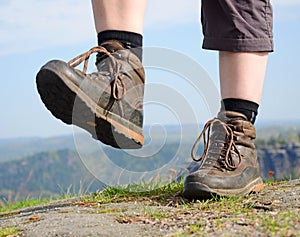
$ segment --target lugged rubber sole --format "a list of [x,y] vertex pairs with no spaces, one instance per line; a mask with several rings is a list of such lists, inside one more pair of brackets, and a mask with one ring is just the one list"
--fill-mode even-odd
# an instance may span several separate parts
[[206,199],[211,198],[215,196],[244,196],[252,192],[257,192],[261,191],[264,187],[263,183],[261,178],[260,177],[247,184],[245,187],[237,189],[214,189],[204,184],[197,182],[193,182],[185,183],[184,187],[183,196],[188,199]]
[[[78,126],[89,132],[95,139],[99,140],[105,144],[118,148],[127,149],[134,149],[141,148],[144,142],[144,138],[142,134],[142,129],[133,124],[129,121],[124,119],[117,115],[105,110],[99,106],[93,101],[87,95],[62,72],[61,71],[59,76],[55,68],[55,62],[62,64],[63,68],[65,66],[64,70],[68,70],[68,66],[64,63],[60,61],[51,61],[43,67],[38,73],[36,78],[37,88],[40,95],[41,99],[49,111],[57,118],[68,124],[73,124]],[[72,70],[66,73],[73,74]],[[75,102],[76,106],[73,108]],[[129,128],[135,128],[133,130]]]

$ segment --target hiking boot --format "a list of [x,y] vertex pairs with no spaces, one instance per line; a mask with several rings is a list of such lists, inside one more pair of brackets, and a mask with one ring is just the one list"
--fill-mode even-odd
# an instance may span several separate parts
[[[201,162],[198,170],[187,176],[185,181],[183,194],[186,198],[193,199],[202,199],[209,198],[215,195],[228,196],[245,195],[253,191],[260,191],[263,187],[263,183],[260,175],[254,141],[256,135],[256,131],[253,125],[247,119],[245,115],[237,112],[227,111],[218,113],[218,117],[208,121],[193,147],[191,153],[193,160]],[[198,144],[203,136],[204,150],[201,158],[196,158],[195,154]]]
[[[92,134],[93,138],[99,140],[105,144],[110,145],[116,148],[129,149],[140,148],[144,143],[144,138],[142,129],[143,123],[143,102],[145,73],[141,62],[136,55],[129,50],[124,48],[123,44],[118,41],[111,40],[91,49],[66,63],[59,60],[52,60],[42,67],[38,73],[36,79],[38,91],[43,102],[55,117],[63,121],[64,123],[77,125]],[[87,72],[89,56],[94,53],[98,53],[96,63],[98,71],[90,74],[85,73]],[[83,70],[74,69],[84,61]]]

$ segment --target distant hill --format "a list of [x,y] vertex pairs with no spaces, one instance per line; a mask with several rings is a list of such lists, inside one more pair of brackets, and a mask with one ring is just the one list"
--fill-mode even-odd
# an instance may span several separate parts
[[[272,178],[271,177],[277,180],[282,180],[300,178],[300,143],[292,143],[290,144],[266,145],[258,149],[258,154],[261,172],[261,174],[265,179]],[[270,174],[271,171],[271,176]]]
[[[0,139],[0,200],[16,200],[29,197],[48,197],[71,193],[92,192],[103,188],[103,184],[92,175],[83,164],[83,160],[88,163],[90,170],[94,168],[96,172],[100,173],[107,168],[101,161],[102,154],[99,149],[103,151],[117,167],[134,172],[142,172],[159,168],[176,159],[175,167],[183,168],[184,172],[191,161],[190,154],[191,148],[201,128],[196,128],[192,126],[183,128],[185,134],[181,135],[181,128],[177,126],[168,126],[164,134],[160,128],[153,128],[150,133],[146,132],[146,149],[132,153],[110,148],[90,138],[90,135],[84,133],[74,136],[64,136],[51,138],[5,139]],[[291,124],[287,126],[271,126],[259,130],[256,143],[262,177],[266,180],[273,178],[280,180],[300,177],[300,127]],[[110,178],[115,178],[112,172]],[[92,140],[92,145],[88,143]],[[199,153],[202,151],[200,146]]]
[[286,137],[289,136],[296,134],[300,134],[300,121],[272,121],[268,122],[264,122],[260,123],[257,127],[257,136],[259,139],[263,139],[265,140],[280,136]]
[[23,159],[3,163],[0,167],[0,200],[9,200],[13,201],[24,198],[32,197],[37,198],[50,197],[54,197],[58,195],[77,194],[99,190],[103,188],[103,184],[94,178],[87,170],[82,163],[77,154],[69,150],[60,150],[58,151],[41,152]]
[[0,162],[10,161],[23,158],[44,151],[57,150],[66,149],[75,150],[75,145],[73,140],[73,136],[69,135],[67,136],[63,136],[47,138],[40,138],[36,137],[8,139],[0,139]]
[[[57,150],[68,149],[73,151],[77,150],[76,146],[76,142],[74,141],[74,135],[66,135],[64,136],[46,138],[33,137],[25,138],[0,139],[0,162],[10,161],[27,157],[43,151],[53,151]],[[199,130],[202,129],[202,126],[194,125],[185,125],[182,127],[179,125],[168,125],[164,127],[155,126],[151,127],[146,125],[144,129],[146,143],[148,143],[150,140],[155,143],[160,143],[165,140],[165,135],[168,142],[172,142],[181,139],[187,143],[191,143],[195,140],[198,135]],[[81,141],[91,138],[90,134],[83,132],[76,135],[76,141],[80,140]],[[99,146],[103,145],[99,142]]]
[[[68,149],[73,151],[77,150],[73,135],[44,138],[36,137],[5,139],[0,139],[0,162],[11,161],[17,159],[21,159],[39,152],[54,150]],[[144,129],[146,143],[150,140],[155,143],[160,143],[165,140],[168,142],[176,142],[179,140],[187,144],[192,144],[198,136],[204,125],[193,124],[187,125],[186,124],[182,126],[178,125],[165,125],[162,127],[156,125],[152,126],[145,126]],[[257,135],[258,139],[265,140],[280,136],[289,136],[292,134],[300,134],[300,122],[296,121],[283,122],[273,121],[266,121],[262,122],[257,123]],[[86,133],[76,134],[77,137],[82,140],[86,137],[90,138],[90,135]],[[99,144],[101,146],[100,141]]]

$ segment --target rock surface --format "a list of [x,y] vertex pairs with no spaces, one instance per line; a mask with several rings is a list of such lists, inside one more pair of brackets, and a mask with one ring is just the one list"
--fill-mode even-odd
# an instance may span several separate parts
[[66,237],[77,236],[123,236],[206,236],[300,236],[300,180],[293,180],[283,183],[275,183],[266,187],[262,192],[239,199],[238,203],[234,200],[228,199],[197,202],[186,202],[179,204],[172,199],[168,205],[159,205],[148,200],[137,200],[126,202],[101,204],[97,203],[90,204],[82,202],[79,198],[65,200],[6,213],[0,213],[0,228],[13,227],[19,228],[20,232],[14,236],[30,237],[41,236],[47,237],[62,236]]

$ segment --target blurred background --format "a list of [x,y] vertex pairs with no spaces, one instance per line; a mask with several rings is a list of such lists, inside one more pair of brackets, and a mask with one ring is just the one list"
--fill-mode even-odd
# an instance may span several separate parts
[[[0,105],[1,110],[0,125],[0,198],[5,201],[33,196],[54,195],[72,190],[76,193],[101,188],[102,183],[87,171],[89,168],[78,154],[77,148],[73,138],[74,128],[66,125],[54,118],[41,102],[35,86],[35,75],[43,64],[52,59],[60,59],[66,61],[86,51],[97,44],[97,36],[95,31],[90,1],[72,0],[59,1],[17,0],[2,0],[0,4],[0,66],[1,72]],[[299,144],[300,124],[299,94],[300,82],[299,78],[300,30],[300,0],[273,0],[275,52],[270,55],[262,101],[257,121],[258,135],[257,143],[263,175],[265,179],[274,178],[278,179],[299,177],[300,148]],[[208,74],[212,83],[218,91],[218,53],[201,49],[202,39],[199,10],[200,5],[198,0],[149,0],[146,14],[144,32],[144,47],[166,48],[189,58],[201,66]],[[189,150],[203,123],[213,115],[202,96],[193,94],[183,78],[173,72],[157,68],[147,68],[147,85],[160,83],[181,94],[194,112],[193,116],[179,120],[164,106],[156,106],[150,103],[145,105],[145,129],[147,137],[153,123],[160,126],[175,138],[169,142],[170,147],[162,153],[157,144],[165,140],[160,135],[163,130],[159,129],[153,132],[154,143],[153,148],[159,157],[166,158],[159,165],[167,164],[175,155],[183,158],[183,162],[188,162]],[[186,126],[184,142],[186,146],[176,154],[177,138],[182,139],[181,131],[177,126]],[[126,156],[129,154],[103,147],[109,157]],[[195,130],[190,124],[201,124]],[[91,70],[95,69],[91,58]],[[122,167],[129,167],[128,162]],[[274,172],[270,178],[270,171]]]

